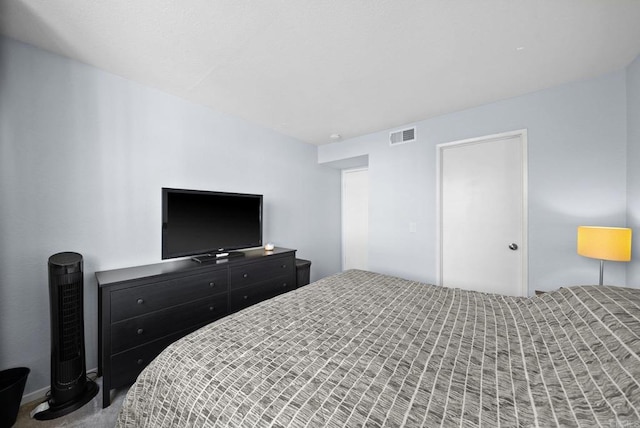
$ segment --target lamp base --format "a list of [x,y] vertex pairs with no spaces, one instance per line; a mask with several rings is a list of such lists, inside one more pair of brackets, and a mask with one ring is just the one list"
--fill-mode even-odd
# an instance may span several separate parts
[[604,260],[600,260],[600,270],[599,281],[599,285],[603,286],[603,281],[604,263],[605,262]]

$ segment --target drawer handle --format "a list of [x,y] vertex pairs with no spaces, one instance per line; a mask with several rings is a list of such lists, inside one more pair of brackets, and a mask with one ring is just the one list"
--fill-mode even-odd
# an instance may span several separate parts
[[215,309],[214,306],[209,306],[209,311],[213,311]]
[[244,300],[247,300],[248,298],[247,294],[246,296],[245,294],[243,297]]
[[248,278],[249,274],[248,276],[248,273],[244,273],[243,276],[243,278]]
[[138,365],[142,365],[144,361],[142,360],[144,359],[138,359],[137,362]]
[[141,328],[140,327],[137,331],[138,336],[139,335],[143,334],[144,330]]
[[141,298],[138,298],[137,300],[137,304],[143,304],[144,302],[145,301]]
[[286,288],[287,287],[287,283],[285,283],[287,282],[283,283],[283,288]]
[[281,267],[281,268],[285,268],[288,266],[286,264],[282,264]]
[[214,287],[215,286],[215,282],[210,282],[209,285],[210,287]]

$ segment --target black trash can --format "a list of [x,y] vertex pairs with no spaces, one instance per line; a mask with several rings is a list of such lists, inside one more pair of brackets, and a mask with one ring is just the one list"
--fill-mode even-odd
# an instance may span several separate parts
[[296,284],[296,288],[306,285],[310,284],[310,271],[311,261],[306,260],[302,259],[296,259],[296,277],[297,275]]
[[0,427],[10,427],[15,423],[21,403],[22,396],[30,369],[22,367],[0,371]]

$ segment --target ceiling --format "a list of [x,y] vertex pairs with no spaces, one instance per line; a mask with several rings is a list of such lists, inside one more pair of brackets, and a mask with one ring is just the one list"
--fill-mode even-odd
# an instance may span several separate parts
[[344,139],[515,96],[575,80],[586,79],[625,67],[640,53],[640,0],[231,0],[0,0],[0,31],[7,36],[77,60],[115,74],[244,119],[315,145],[331,142],[330,134],[339,134]]

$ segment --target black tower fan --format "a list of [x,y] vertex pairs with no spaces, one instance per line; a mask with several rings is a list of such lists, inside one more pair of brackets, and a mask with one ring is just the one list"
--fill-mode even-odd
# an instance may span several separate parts
[[74,252],[63,252],[51,256],[48,261],[51,323],[51,394],[47,401],[40,405],[46,409],[34,414],[35,419],[42,420],[54,419],[74,411],[90,401],[98,392],[98,385],[86,377],[85,347],[84,342],[83,291],[83,262],[82,255]]

